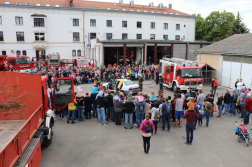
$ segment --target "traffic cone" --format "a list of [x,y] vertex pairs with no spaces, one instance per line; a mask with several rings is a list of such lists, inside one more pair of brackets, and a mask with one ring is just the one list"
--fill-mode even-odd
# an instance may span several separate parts
[[96,84],[95,79],[94,81],[95,86]]
[[214,107],[214,112],[217,112],[217,108],[216,105],[217,107],[216,103]]

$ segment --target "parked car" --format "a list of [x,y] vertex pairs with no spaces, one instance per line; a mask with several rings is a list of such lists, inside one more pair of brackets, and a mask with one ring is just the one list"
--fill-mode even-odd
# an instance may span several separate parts
[[139,90],[140,92],[139,84],[135,84],[133,81],[126,79],[116,79],[113,81],[108,83],[104,83],[103,86],[106,89],[104,90],[108,90],[112,92],[113,94],[120,83],[122,83],[119,89],[121,90],[119,91],[124,93],[124,95],[130,94],[129,93],[131,90],[133,94],[138,94]]

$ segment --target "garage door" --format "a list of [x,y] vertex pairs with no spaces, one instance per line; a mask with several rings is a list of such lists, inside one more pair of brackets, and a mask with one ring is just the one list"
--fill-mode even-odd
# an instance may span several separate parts
[[174,44],[173,52],[173,56],[174,58],[178,58],[185,59],[186,49],[186,44]]
[[235,84],[236,80],[241,78],[246,86],[247,88],[251,88],[252,80],[252,58],[248,57],[243,57],[227,56],[223,56],[223,60],[222,77],[222,86],[233,88],[235,88]]

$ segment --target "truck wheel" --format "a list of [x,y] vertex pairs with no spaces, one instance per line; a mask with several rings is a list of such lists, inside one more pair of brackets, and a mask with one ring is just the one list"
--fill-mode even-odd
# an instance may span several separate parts
[[44,139],[44,142],[42,144],[43,147],[47,147],[50,146],[50,145],[52,142],[53,131],[52,128],[52,121],[50,124],[51,133],[48,135],[50,135],[50,139],[49,140],[46,136]]
[[177,94],[178,90],[176,83],[173,84],[173,90],[175,94],[176,92]]

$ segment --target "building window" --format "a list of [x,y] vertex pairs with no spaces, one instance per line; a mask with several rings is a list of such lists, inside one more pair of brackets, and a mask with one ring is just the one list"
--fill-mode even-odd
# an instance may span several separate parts
[[16,32],[17,41],[24,41],[24,32]]
[[180,40],[180,35],[176,35],[175,38],[175,40]]
[[107,27],[112,27],[112,20],[107,20]]
[[44,18],[34,18],[34,27],[44,27]]
[[21,54],[21,53],[18,49],[16,52],[17,57],[18,56],[22,55]]
[[142,39],[142,34],[137,34],[137,39]]
[[127,36],[129,34],[125,33],[122,33],[122,39],[128,39]]
[[108,40],[112,39],[112,33],[107,33],[106,36],[107,41]]
[[164,23],[164,29],[168,29],[168,23]]
[[2,51],[2,55],[7,55],[6,51]]
[[72,50],[72,56],[75,57],[76,55],[76,50]]
[[81,50],[78,50],[77,53],[78,57],[81,57]]
[[90,19],[90,26],[96,26],[96,19]]
[[151,22],[151,28],[155,29],[155,22]]
[[127,27],[127,21],[122,21],[122,27]]
[[163,40],[168,40],[168,35],[163,35]]
[[137,28],[142,28],[142,22],[139,22],[138,20],[137,24]]
[[3,35],[3,31],[0,31],[0,41],[4,41]]
[[176,24],[176,30],[180,30],[180,24]]
[[44,41],[45,39],[45,33],[35,33],[35,41]]
[[150,38],[151,40],[155,40],[155,34],[150,34]]
[[23,25],[23,17],[15,17],[16,26],[17,25]]
[[96,39],[96,33],[90,33],[90,39]]
[[73,19],[73,26],[79,26],[79,19]]
[[26,56],[27,55],[26,50],[23,50],[22,53],[23,56]]
[[73,32],[73,41],[79,41],[79,32]]
[[2,16],[0,16],[0,24],[2,24]]

